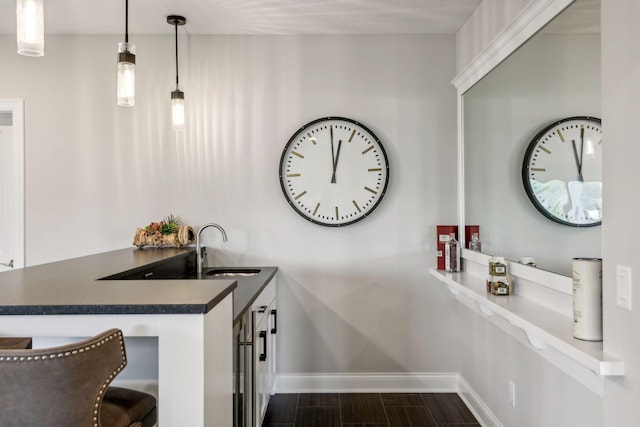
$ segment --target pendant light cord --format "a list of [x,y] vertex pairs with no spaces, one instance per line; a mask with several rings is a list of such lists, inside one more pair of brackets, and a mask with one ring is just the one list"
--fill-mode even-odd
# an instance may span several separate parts
[[125,0],[125,43],[128,43],[128,0]]
[[175,53],[176,73],[176,89],[179,89],[179,84],[178,63],[178,21],[176,20],[174,21],[175,33]]

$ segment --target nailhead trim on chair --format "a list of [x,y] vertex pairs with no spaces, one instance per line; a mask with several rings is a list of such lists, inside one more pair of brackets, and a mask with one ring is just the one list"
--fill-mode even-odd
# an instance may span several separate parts
[[99,417],[98,410],[102,396],[112,381],[126,365],[126,355],[122,333],[119,331],[108,336],[95,343],[79,349],[62,353],[54,353],[46,355],[36,356],[16,356],[10,357],[0,356],[0,362],[34,362],[42,360],[53,359],[74,356],[96,348],[108,341],[109,341],[116,337],[119,340],[123,363],[115,370],[113,371],[102,385],[95,402],[93,414],[93,427],[99,427]]

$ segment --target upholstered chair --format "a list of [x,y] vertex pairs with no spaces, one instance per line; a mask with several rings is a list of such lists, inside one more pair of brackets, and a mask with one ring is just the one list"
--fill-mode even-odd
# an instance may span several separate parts
[[134,390],[108,386],[126,365],[126,353],[122,332],[117,329],[111,329],[92,338],[73,344],[45,349],[0,350],[0,427],[35,426],[76,427],[91,426],[95,427],[154,426],[157,417],[156,400],[152,395]]

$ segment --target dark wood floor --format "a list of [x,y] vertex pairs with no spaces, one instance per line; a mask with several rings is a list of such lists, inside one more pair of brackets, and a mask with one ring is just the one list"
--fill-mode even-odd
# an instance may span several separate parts
[[458,395],[454,393],[403,393],[399,394],[373,393],[362,394],[358,393],[333,394],[278,394],[271,396],[262,427],[432,427],[479,427],[480,425]]

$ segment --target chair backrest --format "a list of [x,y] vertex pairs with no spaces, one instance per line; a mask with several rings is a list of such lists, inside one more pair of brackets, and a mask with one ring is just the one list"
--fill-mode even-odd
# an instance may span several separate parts
[[104,393],[111,382],[126,365],[126,354],[122,332],[117,329],[111,329],[92,338],[73,344],[45,349],[23,350],[0,350],[0,426],[100,426],[99,415]]

